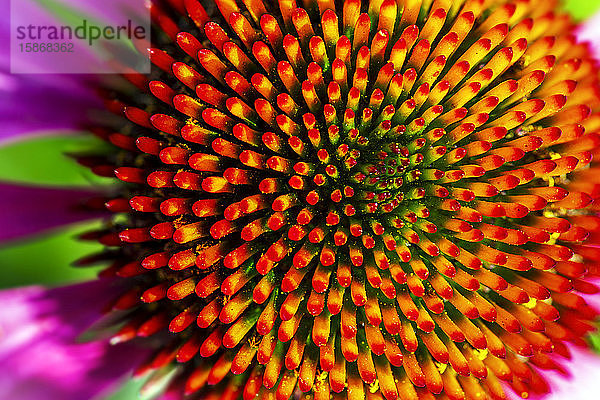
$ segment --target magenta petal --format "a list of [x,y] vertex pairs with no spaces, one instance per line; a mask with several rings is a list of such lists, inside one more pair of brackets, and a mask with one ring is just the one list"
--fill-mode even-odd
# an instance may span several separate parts
[[46,74],[42,75],[10,74],[10,10],[8,1],[2,1],[0,5],[0,124],[2,128],[0,132],[0,143],[9,142],[31,133],[35,132],[64,129],[72,130],[81,129],[82,124],[88,120],[88,111],[101,105],[90,82],[98,79],[86,75],[68,74]]
[[[551,393],[545,396],[533,395],[528,396],[528,400],[563,400],[567,399],[580,400],[595,400],[599,398],[600,388],[600,371],[599,356],[593,353],[588,349],[584,349],[580,347],[573,346],[569,348],[573,357],[567,361],[563,358],[557,356],[557,361],[567,369],[570,373],[568,376],[562,375],[555,371],[541,371],[543,376],[551,387]],[[522,397],[516,395],[508,386],[506,390],[508,400],[522,400]]]
[[110,281],[105,280],[46,290],[37,286],[0,292],[0,333],[0,398],[19,400],[83,400],[92,399],[114,388],[119,381],[147,356],[147,351],[128,345],[111,345],[105,340],[78,344],[77,339],[86,328],[100,317],[100,308],[114,291]]
[[51,228],[88,219],[97,218],[99,214],[86,210],[81,207],[82,202],[98,194],[91,191],[81,190],[53,189],[40,187],[24,186],[0,183],[0,241],[4,241],[38,233]]
[[0,143],[11,142],[33,132],[62,131],[71,131],[80,130],[88,119],[89,110],[98,104],[91,90],[84,89],[82,81],[57,75],[44,75],[33,77],[26,75],[12,75],[0,69],[0,123],[3,127],[0,133]]
[[592,52],[595,54],[596,58],[600,58],[600,13],[596,13],[596,14],[589,18],[578,28],[577,32],[577,36],[580,41],[589,42]]

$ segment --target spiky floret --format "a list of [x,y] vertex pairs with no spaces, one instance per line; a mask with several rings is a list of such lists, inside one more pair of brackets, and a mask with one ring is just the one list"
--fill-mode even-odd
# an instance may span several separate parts
[[131,121],[118,134],[99,129],[98,134],[122,149],[118,154],[84,159],[98,174],[114,175],[124,183],[120,196],[105,203],[109,210],[127,215],[126,221],[91,235],[109,247],[101,257],[116,259],[106,273],[128,278],[132,288],[114,303],[115,309],[132,309],[115,342],[161,333],[162,345],[139,372],[170,366],[179,370],[169,390],[199,398],[290,398],[296,391],[318,399],[341,398],[358,399],[505,398],[500,381],[506,381],[521,395],[548,391],[539,369],[562,369],[550,353],[568,356],[567,342],[580,343],[597,314],[579,295],[598,291],[585,277],[600,275],[600,218],[595,215],[600,192],[599,167],[592,161],[600,146],[598,70],[585,45],[576,43],[569,17],[558,12],[554,0],[278,0],[218,0],[201,4],[198,0],[171,0],[152,8],[158,33],[148,53],[156,69],[150,76],[128,74],[140,94],[107,101],[108,107]]

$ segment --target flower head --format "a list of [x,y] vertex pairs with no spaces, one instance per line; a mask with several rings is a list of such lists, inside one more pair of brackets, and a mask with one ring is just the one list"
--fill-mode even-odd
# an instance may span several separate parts
[[598,292],[588,277],[598,275],[600,218],[595,215],[600,190],[597,165],[593,161],[600,145],[598,71],[586,45],[577,42],[569,17],[557,10],[556,1],[526,0],[345,0],[216,1],[176,0],[153,5],[152,14],[159,31],[147,53],[156,68],[150,76],[132,73],[125,77],[138,89],[107,95],[107,107],[128,120],[116,131],[100,128],[94,132],[117,147],[114,152],[78,158],[101,176],[114,176],[123,182],[104,206],[118,215],[106,229],[84,235],[108,246],[105,252],[80,262],[113,261],[104,274],[121,276],[131,288],[113,302],[114,309],[130,310],[113,342],[154,335],[159,349],[138,371],[176,368],[169,392],[172,396],[267,398],[289,399],[294,393],[309,392],[317,399],[375,397],[417,399],[444,393],[448,398],[504,398],[503,380],[522,396],[549,391],[538,369],[562,369],[549,352],[568,357],[567,341],[581,342],[597,313],[581,296]]

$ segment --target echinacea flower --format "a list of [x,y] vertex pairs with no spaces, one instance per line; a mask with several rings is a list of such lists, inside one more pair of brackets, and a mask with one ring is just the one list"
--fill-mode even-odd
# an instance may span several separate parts
[[423,399],[506,398],[507,386],[522,397],[548,394],[550,387],[541,370],[564,371],[559,358],[568,358],[573,345],[582,345],[599,312],[584,299],[599,292],[592,280],[600,275],[599,157],[600,102],[597,62],[588,45],[578,42],[573,21],[551,0],[280,0],[276,3],[259,0],[171,0],[152,4],[156,33],[147,51],[155,69],[150,75],[132,73],[125,75],[134,89],[105,91],[106,107],[124,119],[119,126],[95,126],[94,133],[114,146],[112,151],[77,156],[79,162],[100,176],[117,177],[106,197],[86,204],[116,214],[103,229],[87,233],[81,239],[98,240],[106,249],[78,263],[110,262],[102,276],[119,280],[123,290],[111,303],[119,329],[110,340],[117,344],[151,336],[155,352],[136,369],[138,375],[152,371],[167,382],[167,398],[348,398]]

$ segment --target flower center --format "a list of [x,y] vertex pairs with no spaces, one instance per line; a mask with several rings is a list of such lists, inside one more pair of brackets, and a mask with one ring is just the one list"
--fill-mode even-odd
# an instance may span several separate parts
[[[209,385],[222,385],[234,392],[244,386],[243,398],[290,397],[296,389],[329,399],[331,391],[362,400],[368,391],[387,398],[428,398],[444,391],[450,398],[504,398],[496,378],[507,380],[520,393],[545,391],[542,380],[528,364],[549,365],[548,350],[563,349],[566,337],[580,337],[593,313],[572,290],[589,291],[584,263],[600,261],[593,232],[600,224],[588,206],[598,197],[597,169],[592,159],[600,142],[595,118],[587,119],[600,105],[591,72],[597,72],[585,46],[576,43],[564,16],[553,11],[553,2],[527,1],[313,0],[280,2],[217,0],[210,13],[196,0],[169,1],[178,12],[155,8],[156,23],[164,31],[149,54],[156,67],[151,77],[133,75],[128,78],[144,93],[136,107],[115,101],[108,104],[132,123],[107,139],[124,149],[117,162],[115,176],[129,184],[127,194],[109,202],[109,209],[129,213],[127,222],[108,231],[102,241],[117,246],[114,273],[131,277],[132,289],[116,303],[136,310],[119,337],[146,336],[168,329],[172,334],[150,364],[155,368],[178,361],[185,393],[204,393]],[[93,167],[100,172],[114,169],[109,161]]]

